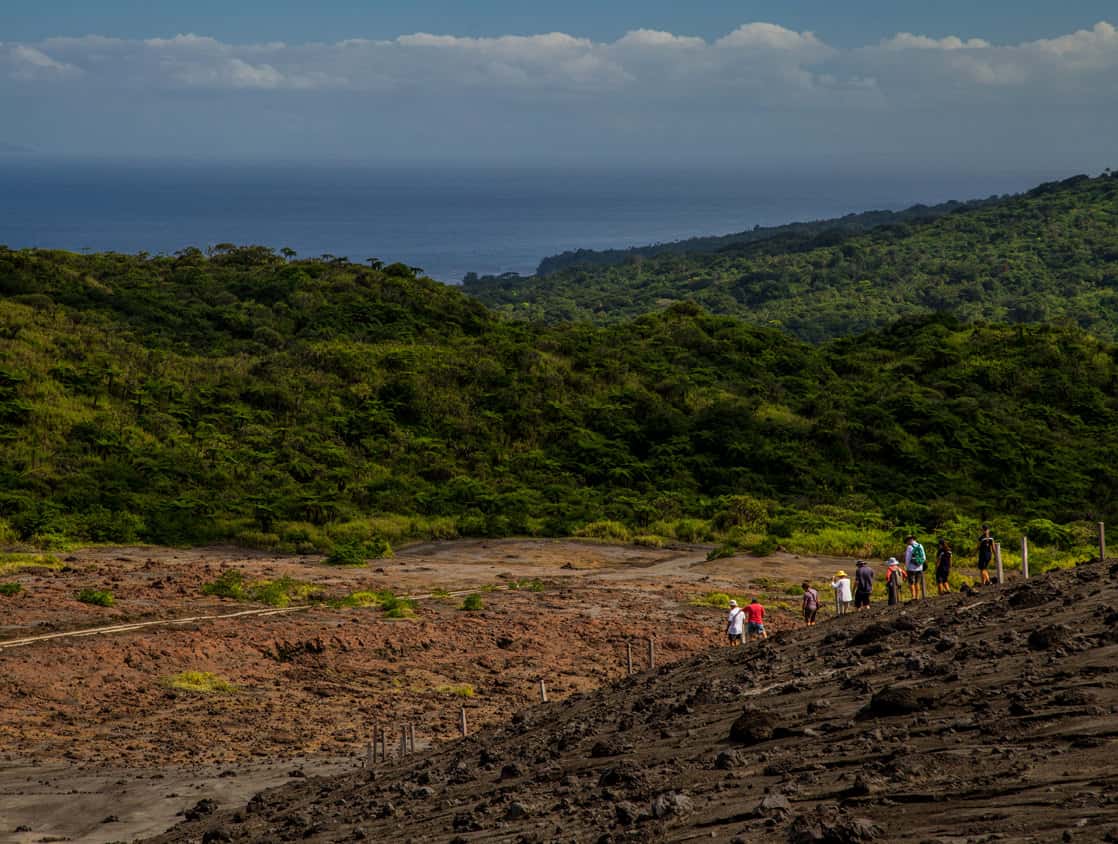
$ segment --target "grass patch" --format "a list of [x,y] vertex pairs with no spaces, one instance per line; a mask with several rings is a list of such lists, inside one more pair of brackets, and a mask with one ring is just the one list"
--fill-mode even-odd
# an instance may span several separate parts
[[[431,591],[430,595],[433,599],[442,600],[447,600],[452,597],[449,591],[445,589],[439,588]],[[511,585],[510,583],[510,588],[516,588]]]
[[467,596],[464,600],[461,609],[467,611],[479,611],[484,609],[484,602],[481,595],[477,593],[474,593]]
[[356,591],[330,604],[338,608],[359,608],[376,607],[381,605],[381,597],[380,593],[372,591]]
[[12,582],[0,583],[0,595],[11,597],[21,592],[22,588],[21,584]]
[[236,686],[225,679],[210,672],[186,671],[166,678],[164,685],[171,689],[203,694],[228,693],[236,691]]
[[739,606],[744,606],[747,602],[744,597],[739,597],[735,598],[727,593],[717,592],[712,592],[692,598],[689,603],[694,606],[702,606],[728,610],[732,599],[737,600]]
[[519,590],[535,592],[542,592],[546,589],[544,583],[538,579],[522,579],[509,582],[508,589],[513,590]]
[[57,570],[63,568],[63,564],[54,555],[44,554],[20,553],[1,553],[0,558],[0,574],[8,574],[31,568],[45,568]]
[[80,602],[87,604],[105,607],[112,607],[115,603],[115,599],[113,593],[108,590],[100,590],[87,588],[77,592],[76,599]]
[[476,692],[475,688],[472,684],[465,683],[461,684],[445,684],[434,687],[434,691],[438,694],[449,695],[464,698],[470,698],[474,697]]
[[321,588],[286,576],[273,580],[247,581],[241,571],[231,569],[225,571],[215,581],[202,585],[202,594],[234,599],[240,601],[253,601],[280,608],[287,607],[293,602],[302,602],[322,599]]

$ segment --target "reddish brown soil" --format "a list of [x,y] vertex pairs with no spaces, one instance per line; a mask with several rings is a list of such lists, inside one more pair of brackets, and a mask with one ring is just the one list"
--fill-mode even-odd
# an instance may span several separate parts
[[[743,559],[706,564],[704,548],[653,549],[566,542],[512,541],[427,543],[361,569],[334,569],[307,557],[276,558],[235,549],[172,550],[147,548],[95,549],[73,553],[63,571],[33,570],[3,577],[23,584],[23,593],[0,601],[0,840],[31,841],[58,834],[85,841],[111,841],[160,831],[200,796],[230,796],[234,772],[241,792],[282,780],[294,759],[310,773],[335,771],[338,758],[361,759],[372,726],[414,722],[419,749],[455,738],[460,707],[465,705],[471,729],[503,722],[538,698],[538,679],[543,678],[554,701],[625,676],[625,641],[633,641],[638,670],[644,666],[646,637],[655,636],[657,662],[665,664],[721,644],[722,612],[688,603],[697,593],[746,589],[752,573],[773,576],[780,565]],[[203,596],[200,588],[230,567],[252,578],[291,577],[319,585],[334,597],[356,590],[390,588],[403,595],[501,586],[482,593],[486,609],[474,614],[460,610],[461,598],[420,600],[415,620],[387,620],[379,610],[318,607],[274,615],[244,616],[94,635],[48,639],[13,648],[3,642],[117,624],[224,614],[253,609],[252,605]],[[166,678],[184,671],[212,672],[237,686],[231,694],[200,694],[167,689]],[[113,590],[117,605],[106,609],[79,603],[74,596],[83,586]],[[819,578],[832,564],[789,559],[784,566],[793,580],[814,565]],[[543,592],[505,589],[511,579],[540,578]],[[81,812],[65,812],[66,791],[80,791],[88,797]],[[277,642],[310,648],[284,660],[277,659]],[[34,776],[28,791],[28,767],[43,767],[49,789]],[[788,625],[792,616],[775,608],[772,629]],[[473,696],[461,697],[453,687],[469,685]]]
[[807,629],[788,629],[743,649],[719,648],[560,702],[528,707],[502,727],[369,771],[297,782],[192,821],[156,839],[160,842],[274,841],[563,842],[677,841],[979,844],[983,842],[1089,842],[1118,840],[1118,768],[1113,764],[1118,718],[1118,563],[1113,560],[1017,583],[895,608],[881,606]]

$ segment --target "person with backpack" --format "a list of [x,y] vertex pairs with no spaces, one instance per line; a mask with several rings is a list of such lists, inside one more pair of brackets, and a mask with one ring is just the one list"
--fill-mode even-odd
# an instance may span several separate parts
[[812,587],[810,583],[806,581],[802,584],[803,592],[802,610],[804,620],[808,627],[816,625],[816,619],[819,607],[819,598],[818,591]]
[[919,595],[922,600],[925,596],[924,572],[926,560],[926,554],[922,545],[917,541],[915,536],[911,534],[905,537],[906,550],[904,554],[906,575],[909,584],[911,600],[916,600]]
[[995,541],[991,535],[991,530],[989,526],[984,524],[982,528],[982,533],[978,541],[978,567],[980,575],[980,585],[990,585],[991,581],[989,573],[989,567],[995,552]]
[[729,610],[726,633],[731,646],[738,646],[742,644],[744,632],[745,611],[739,607],[735,599],[729,602]]
[[900,601],[901,590],[902,584],[906,577],[904,570],[900,566],[899,561],[894,557],[890,557],[887,563],[886,584],[889,606],[896,606]]
[[949,577],[953,553],[950,544],[946,539],[940,539],[938,548],[935,575],[938,594],[945,594],[950,593]]

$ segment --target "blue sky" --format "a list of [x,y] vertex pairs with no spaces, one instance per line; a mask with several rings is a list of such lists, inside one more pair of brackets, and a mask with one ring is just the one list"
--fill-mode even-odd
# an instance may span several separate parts
[[1036,172],[1092,171],[1116,165],[1113,140],[1118,133],[1118,6],[1110,2],[813,0],[651,1],[548,3],[506,0],[322,0],[190,0],[0,0],[0,155],[260,160],[439,161],[590,164],[723,162],[753,166],[917,167],[957,172],[994,167]]
[[414,32],[482,36],[560,31],[601,40],[614,40],[634,28],[652,28],[713,39],[748,21],[772,21],[796,30],[812,30],[837,46],[854,47],[905,30],[931,36],[995,36],[1004,41],[1024,41],[1093,26],[1097,21],[1118,18],[1113,0],[933,0],[690,0],[546,0],[317,0],[3,0],[3,40],[32,42],[49,36],[97,34],[128,38],[167,37],[186,32],[205,34],[228,42],[338,40],[357,37],[386,39]]

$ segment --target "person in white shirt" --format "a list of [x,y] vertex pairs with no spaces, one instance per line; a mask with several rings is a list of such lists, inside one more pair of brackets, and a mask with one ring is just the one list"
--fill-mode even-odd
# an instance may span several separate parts
[[727,634],[730,645],[737,646],[742,644],[744,631],[745,611],[737,605],[736,600],[731,600],[729,605],[730,609],[727,621]]
[[844,615],[852,602],[853,599],[851,589],[851,585],[849,577],[845,571],[839,570],[832,579],[831,586],[835,590],[836,598],[836,607],[838,615]]

